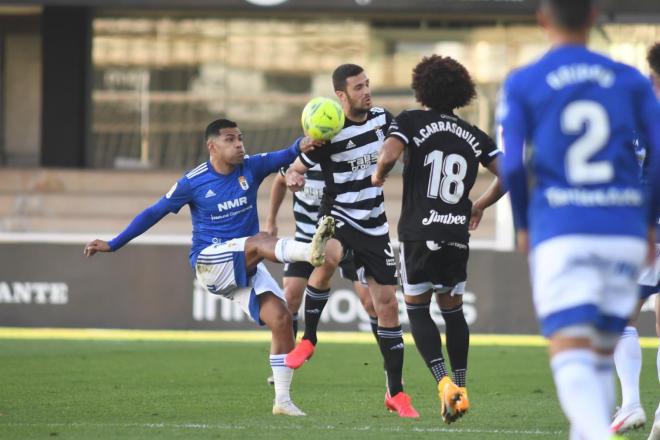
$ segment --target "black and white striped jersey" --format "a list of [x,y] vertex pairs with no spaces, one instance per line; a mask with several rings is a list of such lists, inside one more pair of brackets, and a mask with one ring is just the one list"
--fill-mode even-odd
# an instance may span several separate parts
[[328,144],[309,153],[300,155],[302,162],[310,168],[320,163],[326,185],[326,195],[331,201],[331,214],[336,220],[341,221],[364,233],[375,236],[386,235],[389,231],[384,206],[383,190],[372,185],[371,176],[375,171],[379,153],[392,118],[392,114],[381,108],[375,107],[369,110],[367,121],[358,123],[346,119],[344,127]]
[[[319,212],[325,184],[320,165],[317,164],[306,172],[305,177],[305,184],[303,189],[294,193],[293,198],[293,209],[296,226],[295,239],[304,242],[311,242],[313,236],[315,232],[318,220]],[[286,172],[286,167],[279,170],[283,176]]]

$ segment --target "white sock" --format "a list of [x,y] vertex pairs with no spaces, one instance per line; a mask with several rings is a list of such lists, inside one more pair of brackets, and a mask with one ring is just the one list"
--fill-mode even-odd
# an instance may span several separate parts
[[552,357],[551,366],[560,404],[571,425],[575,429],[575,433],[580,435],[586,440],[600,440],[610,438],[609,425],[610,416],[605,402],[606,394],[597,376],[596,365],[596,355],[589,349],[574,349],[572,350],[564,351]]
[[580,435],[575,427],[571,425],[570,427],[569,436],[569,440],[583,440],[583,437],[581,436]]
[[[660,345],[657,353],[656,362],[658,377],[659,383],[660,381]],[[660,404],[659,404],[656,410],[655,415],[655,420],[658,421],[660,420]]]
[[639,340],[639,336],[636,328],[631,326],[626,326],[620,338],[615,349],[614,358],[616,369],[621,386],[622,402],[621,406],[626,407],[634,405],[640,405],[640,376],[642,364],[642,353]]
[[311,246],[309,243],[305,243],[285,238],[283,238],[278,240],[275,246],[275,256],[277,260],[283,263],[289,263],[301,261],[309,261],[311,257]]
[[605,401],[609,414],[613,414],[616,401],[616,388],[614,380],[614,360],[612,355],[606,355],[596,354],[596,364],[597,376],[601,386],[606,394],[606,399]]
[[659,346],[656,359],[656,363],[658,378],[660,384],[660,344],[659,342]]
[[278,354],[276,355],[270,355],[270,364],[272,369],[273,375],[275,394],[275,403],[281,403],[286,402],[291,400],[290,391],[293,373],[293,369],[286,367],[284,362],[285,360],[286,354]]

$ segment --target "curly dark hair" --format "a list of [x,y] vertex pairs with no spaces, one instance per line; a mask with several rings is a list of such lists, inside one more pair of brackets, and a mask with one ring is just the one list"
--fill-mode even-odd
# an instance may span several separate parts
[[475,86],[468,72],[463,65],[450,57],[443,57],[436,54],[428,57],[424,57],[418,65],[413,69],[412,82],[411,86],[414,91],[416,100],[424,106],[442,112],[450,112],[457,108],[465,106],[471,102],[476,96]]
[[647,59],[650,67],[655,74],[655,75],[660,76],[660,42],[656,42],[648,51]]

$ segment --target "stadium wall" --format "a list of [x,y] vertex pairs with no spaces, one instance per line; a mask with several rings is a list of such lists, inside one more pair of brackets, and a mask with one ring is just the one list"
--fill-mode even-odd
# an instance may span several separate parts
[[[82,254],[82,243],[2,243],[0,247],[0,326],[148,329],[249,330],[258,328],[246,318],[236,304],[206,292],[196,284],[187,260],[188,246],[184,244],[132,244],[113,255],[100,255],[86,260]],[[537,334],[538,328],[533,311],[526,263],[523,256],[516,253],[482,249],[472,250],[468,273],[468,286],[465,301],[466,317],[474,333]],[[335,276],[332,296],[323,314],[323,330],[348,331],[369,331],[369,322],[350,283]],[[653,313],[643,312],[639,324],[640,334],[654,335]],[[408,322],[402,298],[399,291],[400,317],[406,331]],[[268,264],[275,279],[281,280],[281,265]],[[443,324],[436,304],[431,310],[437,322]]]

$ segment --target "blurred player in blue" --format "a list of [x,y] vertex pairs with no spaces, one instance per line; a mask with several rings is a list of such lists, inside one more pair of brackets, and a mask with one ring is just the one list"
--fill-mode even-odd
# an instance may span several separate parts
[[[644,268],[639,278],[640,290],[640,300],[630,323],[625,328],[614,353],[614,359],[617,373],[620,381],[622,400],[620,408],[615,415],[611,425],[612,432],[620,433],[643,426],[646,421],[646,415],[640,401],[640,376],[642,364],[642,353],[638,334],[635,324],[643,305],[650,296],[660,291],[660,244],[656,244],[656,261],[654,265]],[[660,97],[660,41],[648,51],[648,60],[651,70],[651,77],[656,96]],[[634,143],[638,161],[641,167],[642,179],[646,181],[646,169],[648,162],[645,145],[639,140]],[[660,405],[655,414],[655,420],[649,440],[660,440]],[[656,301],[656,327],[659,337],[660,315],[660,302]],[[658,374],[660,379],[660,350],[657,359]],[[656,241],[660,238],[656,228]]]
[[[505,151],[501,174],[510,192],[519,248],[528,251],[535,307],[543,334],[548,338],[553,376],[561,406],[571,425],[571,439],[601,440],[610,438],[610,412],[614,402],[613,364],[612,352],[638,301],[637,279],[645,259],[650,262],[655,254],[654,226],[659,204],[660,172],[656,158],[660,152],[660,108],[649,81],[636,70],[590,51],[586,47],[588,31],[597,15],[590,0],[541,0],[538,21],[545,28],[553,45],[552,49],[536,62],[513,73],[505,82],[499,114]],[[635,132],[649,149],[649,195],[640,180],[634,148]]]
[[198,280],[210,293],[221,295],[238,302],[246,314],[254,321],[269,327],[272,333],[270,361],[274,379],[275,397],[272,413],[294,416],[306,415],[291,401],[290,392],[293,370],[285,366],[284,358],[294,347],[291,316],[286,306],[282,291],[268,272],[262,260],[287,263],[306,261],[318,267],[324,263],[324,245],[331,235],[323,222],[319,225],[311,243],[302,243],[289,239],[280,239],[260,232],[256,205],[258,188],[265,177],[295,160],[299,153],[312,150],[321,144],[308,138],[299,139],[287,149],[246,157],[242,134],[236,123],[220,118],[207,126],[205,135],[210,159],[183,175],[159,201],[136,216],[124,231],[108,242],[97,239],[87,244],[83,252],[89,257],[98,252],[114,252],[147,230],[169,213],[177,213],[186,203],[190,208],[193,226],[192,247],[189,258]]

